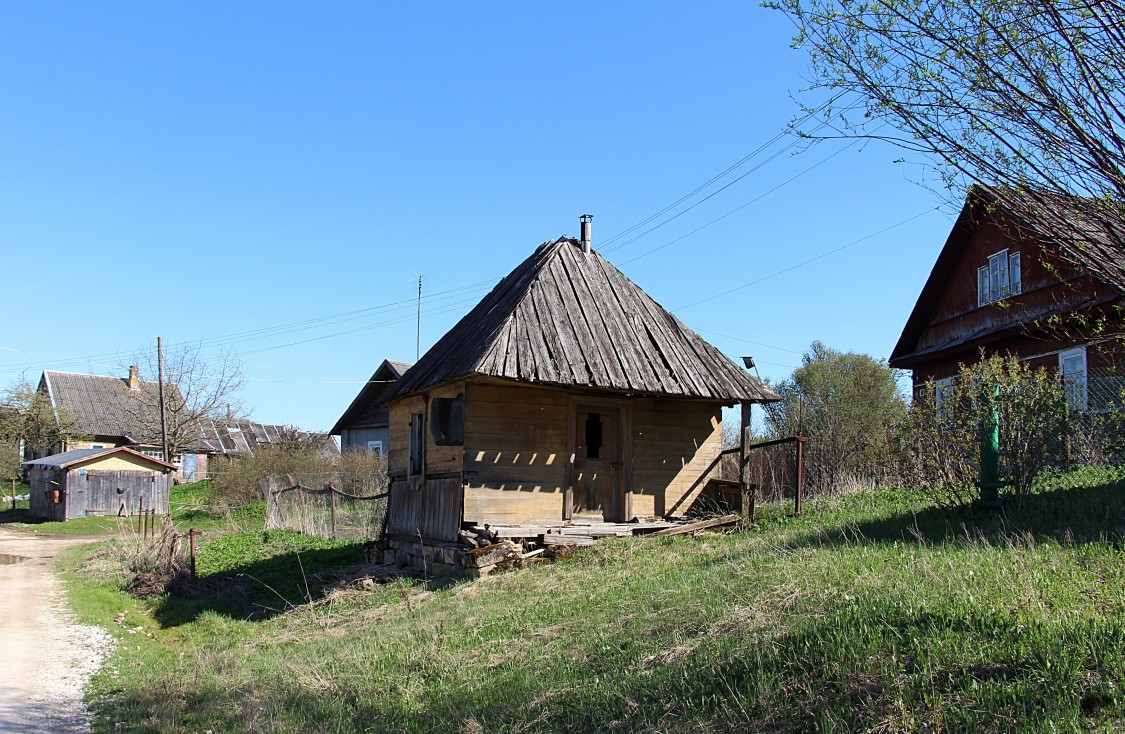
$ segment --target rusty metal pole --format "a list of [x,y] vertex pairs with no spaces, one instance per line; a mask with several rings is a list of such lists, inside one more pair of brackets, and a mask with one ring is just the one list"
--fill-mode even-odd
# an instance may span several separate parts
[[11,481],[11,494],[12,510],[15,511],[17,502],[16,497],[16,480],[13,478]]
[[336,489],[329,483],[327,486],[330,494],[331,518],[331,526],[332,538],[334,541],[337,537],[337,510]]
[[137,534],[140,535],[142,531],[142,521],[144,510],[144,497],[142,493],[139,498],[138,513]]
[[803,448],[808,438],[798,433],[797,440],[797,476],[795,498],[795,516],[800,517],[802,513],[803,487],[804,471]]

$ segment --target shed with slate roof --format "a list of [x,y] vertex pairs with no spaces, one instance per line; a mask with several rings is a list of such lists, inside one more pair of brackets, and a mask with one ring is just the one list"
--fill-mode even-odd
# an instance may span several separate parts
[[385,455],[389,442],[389,416],[383,398],[390,393],[395,383],[413,365],[388,359],[383,361],[330,431],[330,435],[340,436],[340,450],[366,450]]
[[141,510],[155,510],[157,514],[167,514],[169,507],[169,476],[176,466],[125,447],[77,449],[23,463],[29,477],[29,511],[32,517],[53,521],[63,521],[90,515],[114,515],[129,516]]
[[717,468],[721,451],[723,406],[774,401],[780,397],[669,313],[589,246],[589,223],[584,217],[582,241],[564,236],[537,248],[396,382],[387,399],[390,424],[388,538],[455,541],[462,526],[552,524],[581,520],[612,522],[683,515]]

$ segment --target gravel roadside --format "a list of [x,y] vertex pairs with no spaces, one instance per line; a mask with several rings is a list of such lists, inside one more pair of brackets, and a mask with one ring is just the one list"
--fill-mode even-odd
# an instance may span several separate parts
[[113,638],[102,628],[78,624],[67,609],[62,585],[51,570],[52,560],[64,548],[91,542],[100,538],[32,535],[0,527],[0,689],[0,732],[17,734],[47,732],[69,734],[90,731],[90,717],[83,702],[86,685],[112,646]]

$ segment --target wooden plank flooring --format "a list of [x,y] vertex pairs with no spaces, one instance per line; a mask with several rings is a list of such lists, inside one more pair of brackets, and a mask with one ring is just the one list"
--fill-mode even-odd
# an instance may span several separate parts
[[626,537],[647,534],[676,527],[682,523],[671,521],[656,521],[633,523],[620,523],[579,520],[573,522],[554,525],[510,525],[489,527],[501,538],[541,538],[545,545],[573,544],[578,545],[588,545],[602,538],[615,537]]

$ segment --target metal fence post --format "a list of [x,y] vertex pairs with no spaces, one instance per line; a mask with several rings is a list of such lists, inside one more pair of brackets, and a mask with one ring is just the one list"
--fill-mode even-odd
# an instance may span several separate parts
[[804,462],[803,449],[805,444],[809,439],[799,432],[796,438],[797,448],[797,474],[795,498],[795,516],[800,517],[802,513],[804,473]]

